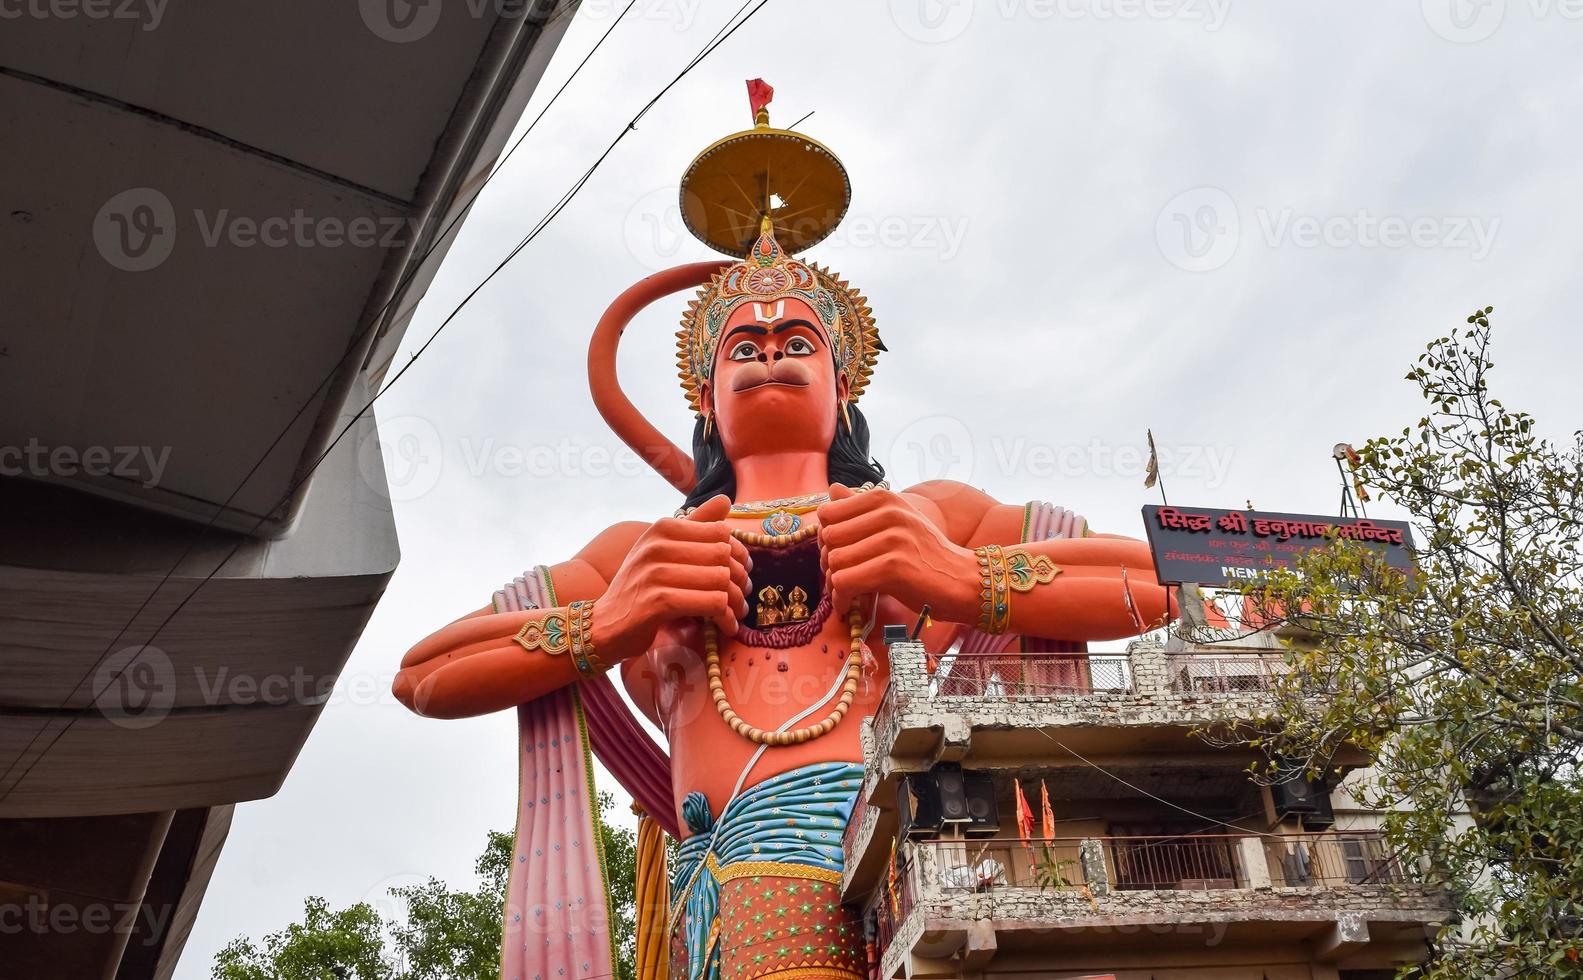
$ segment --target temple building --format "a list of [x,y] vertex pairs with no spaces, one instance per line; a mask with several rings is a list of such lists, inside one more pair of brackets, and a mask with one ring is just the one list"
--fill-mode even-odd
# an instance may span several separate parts
[[866,780],[845,837],[844,895],[855,915],[860,908],[879,978],[1015,977],[1061,980],[1382,980],[1428,955],[1427,936],[1451,914],[1448,899],[1415,883],[1414,870],[1383,841],[1380,815],[1354,804],[1346,787],[1367,776],[1369,759],[1361,753],[1341,760],[1338,782],[1259,785],[1248,776],[1255,749],[1213,747],[1194,733],[1211,720],[1252,719],[1271,706],[1265,693],[1285,663],[1276,638],[1261,633],[1230,642],[1197,643],[1174,635],[1132,641],[1124,653],[925,653],[920,643],[892,643],[890,689],[863,733]]

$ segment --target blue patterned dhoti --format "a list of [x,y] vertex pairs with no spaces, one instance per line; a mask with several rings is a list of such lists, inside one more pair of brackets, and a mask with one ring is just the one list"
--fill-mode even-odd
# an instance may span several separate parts
[[807,766],[765,779],[729,803],[715,820],[702,793],[691,793],[683,803],[683,816],[694,835],[680,843],[671,883],[671,975],[678,980],[755,980],[789,970],[802,977],[862,977],[865,967],[860,930],[847,921],[840,902],[840,880],[843,863],[842,838],[863,779],[863,768],[853,763],[829,762]]

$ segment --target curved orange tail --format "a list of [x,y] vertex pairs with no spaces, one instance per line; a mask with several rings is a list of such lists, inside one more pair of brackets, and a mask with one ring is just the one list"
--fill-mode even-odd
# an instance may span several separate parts
[[690,492],[696,483],[694,465],[690,455],[661,434],[634,406],[621,389],[616,368],[616,353],[624,330],[634,316],[653,302],[680,290],[698,287],[729,263],[722,261],[705,261],[680,266],[649,276],[625,290],[608,308],[596,326],[590,341],[588,356],[588,378],[594,402],[601,415],[614,432],[670,483],[683,493]]

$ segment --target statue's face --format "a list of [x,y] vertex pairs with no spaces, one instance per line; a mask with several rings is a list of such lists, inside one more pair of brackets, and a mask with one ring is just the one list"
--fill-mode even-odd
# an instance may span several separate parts
[[835,433],[837,402],[844,384],[837,378],[832,351],[818,317],[807,303],[794,298],[766,303],[745,302],[728,318],[705,395],[705,411],[711,410],[728,458],[768,452],[797,451],[827,451]]

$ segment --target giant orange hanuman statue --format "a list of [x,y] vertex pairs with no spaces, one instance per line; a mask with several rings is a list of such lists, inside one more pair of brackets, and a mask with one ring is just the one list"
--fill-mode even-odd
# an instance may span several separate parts
[[[710,244],[746,258],[731,264],[697,263],[648,278],[620,297],[596,329],[588,358],[594,398],[614,429],[687,496],[675,517],[608,527],[571,560],[537,568],[496,593],[492,604],[424,638],[404,658],[394,693],[419,715],[451,719],[516,707],[520,721],[521,799],[501,961],[505,980],[609,977],[614,959],[589,762],[591,747],[660,826],[680,840],[667,883],[657,871],[657,833],[648,833],[639,882],[652,900],[640,940],[640,977],[859,978],[867,975],[863,937],[840,903],[841,837],[861,782],[860,721],[877,709],[889,671],[876,623],[913,623],[927,604],[933,615],[923,639],[930,650],[1081,649],[1084,641],[1126,637],[1167,616],[1168,600],[1141,541],[1092,533],[1078,516],[1047,504],[1009,505],[961,484],[938,481],[896,492],[868,453],[868,426],[857,406],[882,346],[866,298],[830,272],[793,256],[831,231],[849,199],[845,171],[830,151],[802,134],[769,127],[762,88],[750,83],[757,125],[706,149],[683,178],[683,208],[688,227]],[[679,334],[681,376],[697,422],[690,456],[665,440],[621,394],[613,364],[621,329],[648,302],[702,283]],[[617,670],[631,700],[666,735],[668,755],[637,725],[607,677]]]

